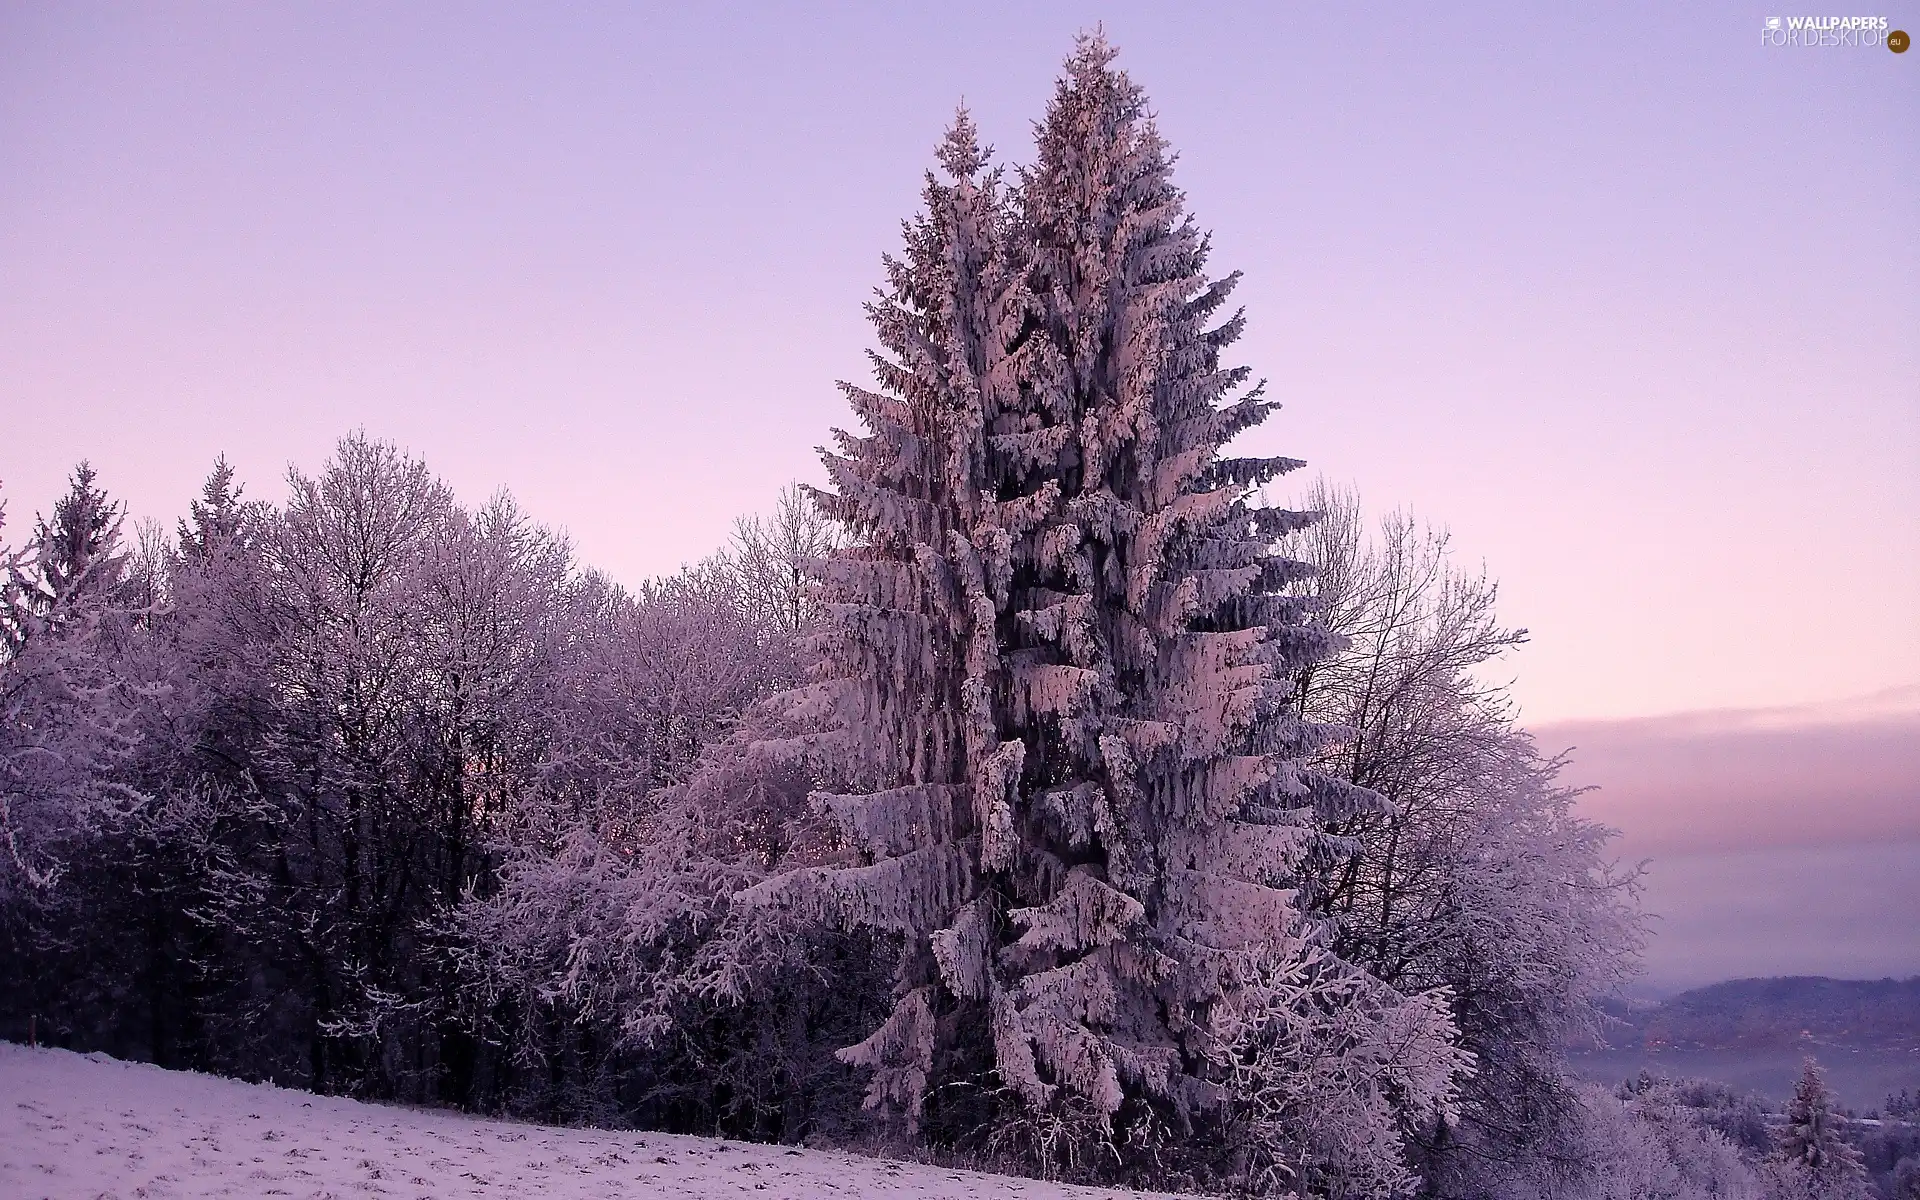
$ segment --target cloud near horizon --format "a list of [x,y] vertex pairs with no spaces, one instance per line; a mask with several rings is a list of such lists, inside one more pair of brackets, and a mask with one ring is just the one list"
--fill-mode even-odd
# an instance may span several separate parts
[[1626,860],[1649,859],[1642,904],[1655,918],[1646,957],[1647,983],[1667,990],[1742,976],[1813,974],[1856,978],[1920,974],[1920,686],[1829,705],[1685,713],[1637,719],[1554,723],[1533,731],[1546,752],[1570,749],[1567,781],[1596,787],[1581,800],[1582,811],[1621,830],[1618,849]]
[[1696,712],[1630,719],[1556,722],[1533,729],[1544,752],[1570,751],[1565,781],[1595,787],[1581,802],[1584,812],[1621,830],[1621,850],[1634,856],[1820,846],[1920,840],[1920,685],[1826,705]]

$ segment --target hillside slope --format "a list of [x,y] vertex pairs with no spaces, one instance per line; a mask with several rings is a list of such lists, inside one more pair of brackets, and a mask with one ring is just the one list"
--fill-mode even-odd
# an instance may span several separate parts
[[0,1044],[0,1195],[21,1200],[109,1197],[276,1196],[323,1198],[390,1196],[416,1200],[477,1197],[545,1197],[554,1200],[624,1197],[712,1198],[763,1195],[791,1200],[916,1196],[949,1200],[1138,1197],[1141,1193],[1077,1187],[817,1151],[657,1134],[554,1128],[370,1104],[73,1053]]
[[1828,1071],[1828,1082],[1843,1106],[1862,1112],[1877,1110],[1891,1092],[1920,1087],[1920,977],[1903,980],[1839,980],[1820,977],[1779,977],[1735,980],[1687,991],[1652,1006],[1620,1006],[1611,1010],[1618,1022],[1606,1032],[1606,1048],[1574,1047],[1569,1060],[1576,1071],[1609,1085],[1646,1071],[1656,1075],[1709,1079],[1756,1092],[1778,1105],[1790,1096],[1805,1058],[1812,1057]]
[[1625,1025],[1609,1035],[1608,1042],[1617,1047],[1696,1049],[1829,1048],[1902,1051],[1920,1049],[1920,979],[1844,980],[1819,977],[1780,977],[1733,980],[1684,992],[1652,1007],[1618,1011]]

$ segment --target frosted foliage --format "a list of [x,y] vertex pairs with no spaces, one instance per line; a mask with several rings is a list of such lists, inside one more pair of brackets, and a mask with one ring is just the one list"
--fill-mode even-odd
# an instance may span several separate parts
[[[1484,682],[1485,665],[1526,638],[1497,621],[1494,583],[1451,564],[1445,534],[1395,512],[1370,532],[1354,497],[1319,486],[1309,498],[1326,519],[1289,537],[1287,546],[1317,569],[1313,588],[1329,630],[1345,636],[1342,650],[1313,664],[1300,679],[1307,716],[1354,731],[1349,741],[1321,748],[1314,763],[1340,782],[1310,781],[1304,792],[1352,852],[1340,860],[1318,860],[1300,883],[1328,924],[1334,951],[1405,992],[1449,991],[1453,1016],[1476,1067],[1463,1086],[1459,1124],[1423,1136],[1427,1183],[1441,1195],[1479,1195],[1503,1180],[1559,1170],[1586,1117],[1566,1081],[1565,1050],[1599,1031],[1593,1001],[1629,979],[1643,933],[1635,899],[1637,875],[1608,861],[1612,831],[1579,815],[1576,789],[1560,783],[1562,761],[1542,755],[1515,722],[1504,688]],[[1389,811],[1352,803],[1339,783],[1387,796]]]
[[874,1078],[866,1099],[869,1108],[891,1103],[918,1112],[919,1100],[927,1084],[934,1045],[934,1020],[926,988],[915,988],[904,996],[878,1030],[863,1042],[838,1052],[843,1062],[872,1069]]
[[981,1000],[994,993],[993,975],[988,968],[992,949],[991,911],[983,900],[975,900],[960,911],[953,924],[930,935],[931,946],[944,984],[954,996],[967,1000]]
[[1532,1175],[1505,1180],[1489,1194],[1497,1200],[1548,1195],[1576,1200],[1759,1200],[1770,1195],[1763,1180],[1720,1133],[1703,1125],[1692,1110],[1676,1103],[1663,1087],[1624,1101],[1599,1088],[1590,1086],[1578,1093],[1582,1119],[1578,1140],[1561,1149],[1561,1163],[1534,1163]]
[[[872,1100],[918,1123],[944,1046],[991,1046],[997,1083],[1032,1109],[1091,1111],[1108,1134],[1131,1099],[1135,1122],[1222,1119],[1229,1065],[1209,1054],[1213,1010],[1288,955],[1307,955],[1310,936],[1288,880],[1309,856],[1341,850],[1317,828],[1316,798],[1371,810],[1379,797],[1322,779],[1304,761],[1339,737],[1299,717],[1292,678],[1334,646],[1288,589],[1304,570],[1276,554],[1276,539],[1308,518],[1256,506],[1253,490],[1299,463],[1227,457],[1224,444],[1274,410],[1244,369],[1220,364],[1243,319],[1220,314],[1238,279],[1206,277],[1207,246],[1171,179],[1172,156],[1110,46],[1096,36],[1078,46],[1037,133],[1037,161],[1010,186],[962,112],[941,147],[900,253],[885,260],[887,285],[867,309],[877,340],[874,389],[842,385],[864,433],[837,432],[819,504],[850,536],[813,568],[820,608],[812,683],[787,697],[789,717],[836,740],[845,773],[871,780],[871,791],[818,797],[865,863],[788,873],[742,894],[744,902],[875,924],[907,934],[893,1018],[848,1058],[874,1070]],[[1321,988],[1346,1040],[1398,1037],[1408,1054],[1451,1070],[1446,1019],[1427,1004],[1359,988],[1329,967],[1302,977],[1303,996]],[[1357,1099],[1378,1131],[1394,1126],[1388,1089]],[[1422,1078],[1406,1095],[1445,1091]]]
[[1768,1200],[1867,1200],[1873,1193],[1860,1151],[1846,1140],[1843,1115],[1837,1110],[1821,1069],[1814,1060],[1808,1059],[1786,1109],[1784,1123],[1776,1133],[1776,1161],[1768,1165]]
[[[58,881],[69,844],[113,818],[138,795],[115,775],[139,744],[138,709],[155,694],[123,660],[141,605],[129,584],[128,557],[120,546],[121,512],[95,486],[91,468],[82,463],[70,488],[24,550],[12,550],[0,541],[0,901],[17,887],[45,888]],[[4,505],[0,505],[0,531],[5,525]]]
[[781,491],[771,516],[743,518],[736,522],[733,542],[721,559],[745,598],[755,609],[771,615],[783,633],[794,636],[809,628],[818,616],[816,602],[809,587],[808,566],[842,542],[842,531],[820,512],[802,486],[793,483]]
[[804,868],[743,891],[738,898],[747,905],[781,905],[814,917],[829,917],[846,923],[923,936],[946,926],[969,896],[976,880],[968,861],[974,846],[967,842],[930,846],[865,867],[849,868]]
[[1214,1010],[1210,1030],[1228,1089],[1236,1096],[1250,1161],[1247,1182],[1259,1191],[1300,1190],[1343,1197],[1395,1197],[1410,1194],[1417,1182],[1397,1151],[1399,1121],[1447,1121],[1457,1116],[1456,1081],[1467,1068],[1465,1054],[1452,1046],[1444,996],[1406,997],[1321,952],[1292,953],[1280,946],[1257,956],[1238,987]]
[[814,801],[822,805],[843,825],[858,847],[878,857],[894,857],[951,840],[953,789],[943,785],[914,785],[865,796],[848,796],[815,792]]
[[1295,893],[1190,870],[1168,871],[1166,900],[1162,907],[1162,928],[1173,937],[1227,949],[1257,948],[1289,930],[1296,914]]
[[1107,885],[1089,871],[1076,868],[1048,905],[1014,910],[1008,915],[1025,930],[1013,945],[1021,950],[1075,951],[1089,949],[1129,938],[1141,928],[1145,917],[1144,907],[1135,899]]

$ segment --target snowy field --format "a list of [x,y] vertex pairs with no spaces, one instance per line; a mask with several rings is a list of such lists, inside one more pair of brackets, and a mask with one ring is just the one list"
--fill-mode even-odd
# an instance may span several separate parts
[[1074,1187],[825,1152],[657,1134],[551,1128],[369,1104],[66,1052],[0,1043],[0,1196],[10,1200],[161,1197],[545,1197],[553,1200],[760,1195],[808,1200],[859,1197],[999,1198],[1136,1197],[1145,1193]]

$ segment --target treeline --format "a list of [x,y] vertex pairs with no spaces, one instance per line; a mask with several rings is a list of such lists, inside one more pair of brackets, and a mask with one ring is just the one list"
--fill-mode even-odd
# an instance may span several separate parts
[[[135,532],[87,464],[8,562],[4,617],[6,844],[0,1030],[7,1037],[326,1091],[535,1117],[777,1139],[871,1140],[859,1073],[834,1058],[887,1014],[899,937],[733,907],[730,897],[795,865],[845,861],[846,840],[807,798],[813,779],[746,760],[745,749],[795,730],[777,695],[797,684],[821,624],[818,561],[849,537],[796,487],[707,562],[629,592],[574,561],[567,545],[501,495],[469,511],[415,458],[356,434],[314,476],[291,472],[282,505],[249,499],[222,461],[169,537],[150,523]],[[1369,535],[1353,497],[1321,488],[1309,498],[1327,518],[1291,543],[1317,566],[1345,649],[1297,681],[1316,716],[1366,733],[1325,751],[1324,765],[1394,801],[1326,827],[1355,852],[1327,862],[1315,890],[1339,951],[1410,993],[1450,987],[1452,1018],[1477,1061],[1446,1139],[1500,1139],[1519,1160],[1571,1134],[1580,1100],[1559,1069],[1558,1045],[1593,1017],[1586,1002],[1624,976],[1636,933],[1626,882],[1606,873],[1603,830],[1588,825],[1473,670],[1522,638],[1494,620],[1492,585],[1451,566],[1442,536],[1395,515]],[[1018,1166],[1017,1157],[961,1135],[964,1155]]]
[[1621,1085],[1613,1094],[1618,1106],[1596,1104],[1593,1111],[1614,1122],[1606,1195],[1619,1197],[1708,1195],[1775,1200],[1851,1200],[1869,1197],[1898,1200],[1920,1197],[1920,1125],[1900,1119],[1900,1097],[1888,1097],[1886,1120],[1875,1114],[1862,1121],[1838,1108],[1817,1063],[1808,1058],[1789,1102],[1773,1110],[1758,1097],[1711,1081],[1661,1078],[1645,1072]]
[[735,547],[704,564],[629,592],[575,563],[567,545],[500,496],[475,511],[460,506],[421,462],[357,435],[315,476],[292,473],[284,506],[247,500],[223,461],[170,539],[147,527],[136,540],[86,464],[10,565],[5,597],[4,872],[5,1032],[134,1058],[352,1094],[493,1108],[545,1087],[573,1088],[567,1051],[592,1058],[591,1032],[552,1025],[556,1059],[531,1076],[490,1035],[505,1012],[476,1003],[453,914],[492,895],[516,855],[556,853],[583,829],[636,831],[651,817],[650,795],[683,777],[700,752],[757,699],[797,680],[795,630],[808,613],[790,569],[826,532],[790,495],[780,521],[743,523]]

